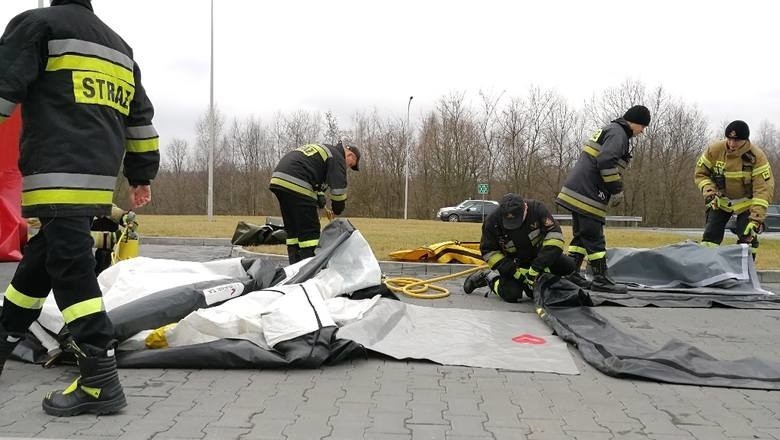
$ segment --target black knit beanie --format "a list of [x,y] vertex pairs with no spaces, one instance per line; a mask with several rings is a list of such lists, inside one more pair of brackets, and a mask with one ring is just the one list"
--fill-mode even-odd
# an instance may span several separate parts
[[651,119],[650,111],[646,107],[642,105],[635,105],[626,111],[623,117],[626,121],[635,123],[641,125],[645,126],[649,126]]
[[729,123],[725,130],[725,136],[729,138],[741,140],[748,140],[749,138],[750,132],[748,124],[741,120],[736,120],[730,123]]

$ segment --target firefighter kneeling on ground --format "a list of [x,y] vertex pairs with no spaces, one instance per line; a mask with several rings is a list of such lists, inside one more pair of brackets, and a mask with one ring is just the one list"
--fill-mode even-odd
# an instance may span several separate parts
[[725,130],[726,140],[716,142],[709,146],[698,160],[695,171],[695,181],[705,199],[706,211],[706,223],[701,246],[716,247],[723,241],[725,227],[732,214],[737,214],[736,229],[738,238],[737,243],[750,244],[754,260],[759,246],[758,234],[762,231],[768,205],[773,198],[774,184],[771,168],[763,151],[749,141],[749,127],[744,121],[738,120],[730,123]]
[[575,270],[574,260],[563,253],[564,242],[561,228],[543,203],[531,199],[523,200],[521,196],[510,192],[502,198],[499,208],[489,215],[483,224],[480,248],[483,258],[492,270],[485,270],[471,274],[465,281],[463,286],[465,293],[469,294],[479,287],[489,286],[490,290],[507,302],[519,302],[524,294],[532,299],[534,286],[537,276],[543,272],[550,272],[556,275],[563,276],[582,287],[587,289],[586,281],[574,276]]

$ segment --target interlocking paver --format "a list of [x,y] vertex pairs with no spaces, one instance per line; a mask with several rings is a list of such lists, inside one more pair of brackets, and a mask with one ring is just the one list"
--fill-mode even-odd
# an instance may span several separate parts
[[[575,376],[439,365],[418,360],[400,361],[381,356],[359,357],[336,365],[307,370],[122,369],[120,375],[128,400],[128,407],[116,416],[47,417],[39,407],[44,393],[67,386],[78,372],[73,366],[47,369],[10,360],[0,380],[0,436],[138,440],[183,438],[194,439],[348,439],[402,440],[529,439],[674,439],[780,439],[780,392],[701,387],[627,380],[606,376],[586,364],[575,350],[571,352],[582,374]],[[598,312],[638,336],[658,345],[673,337],[698,344],[713,355],[734,359],[752,355],[774,359],[780,358],[780,345],[766,335],[775,333],[780,311],[695,310],[603,308]],[[493,297],[458,294],[462,279],[441,283],[454,291],[450,298],[434,301],[404,298],[406,302],[434,307],[459,307],[480,310],[511,310],[532,315],[532,307],[528,303],[506,304]],[[162,245],[142,244],[142,255],[205,260],[227,256],[229,248]],[[0,262],[0,281],[9,281],[13,266]],[[403,269],[410,273],[420,273],[420,265]]]

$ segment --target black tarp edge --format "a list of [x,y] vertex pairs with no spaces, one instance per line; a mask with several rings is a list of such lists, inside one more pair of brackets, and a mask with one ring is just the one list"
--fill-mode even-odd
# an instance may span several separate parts
[[780,390],[780,363],[752,357],[735,360],[720,360],[692,345],[678,340],[671,340],[659,349],[655,349],[642,339],[625,333],[615,327],[591,307],[594,303],[589,294],[570,282],[548,274],[542,274],[535,290],[535,300],[538,306],[537,313],[554,331],[557,335],[577,348],[586,362],[605,374],[616,377],[637,378],[672,383],[704,386]]

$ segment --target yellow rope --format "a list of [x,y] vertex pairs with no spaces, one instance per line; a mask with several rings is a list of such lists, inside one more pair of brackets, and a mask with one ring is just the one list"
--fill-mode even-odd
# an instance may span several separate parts
[[[384,280],[385,285],[393,292],[399,292],[410,297],[424,299],[439,299],[449,296],[450,292],[445,288],[432,284],[434,283],[469,275],[480,270],[488,268],[488,265],[480,265],[457,273],[433,278],[428,280],[423,280],[411,277],[391,277]],[[425,293],[430,289],[439,293]]]

